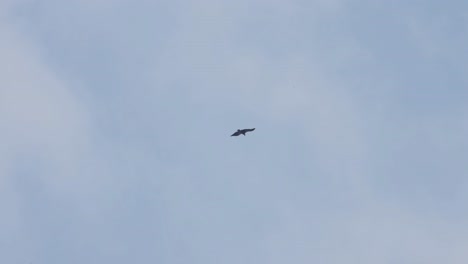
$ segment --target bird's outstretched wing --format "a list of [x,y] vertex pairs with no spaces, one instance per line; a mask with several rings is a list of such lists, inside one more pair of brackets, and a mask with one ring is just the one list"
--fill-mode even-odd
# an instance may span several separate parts
[[239,131],[237,131],[230,136],[238,136],[243,132]]
[[250,132],[255,130],[255,128],[250,128],[252,129],[245,129],[242,131],[246,132]]

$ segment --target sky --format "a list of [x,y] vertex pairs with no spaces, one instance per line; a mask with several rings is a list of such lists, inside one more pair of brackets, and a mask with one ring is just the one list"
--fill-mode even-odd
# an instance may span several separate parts
[[[187,1],[179,0],[0,0],[0,262],[9,264],[148,263],[168,264],[357,263],[361,264],[388,263],[460,264],[468,262],[468,52],[468,1],[444,1],[290,0]],[[236,129],[256,127],[248,136],[229,137]]]

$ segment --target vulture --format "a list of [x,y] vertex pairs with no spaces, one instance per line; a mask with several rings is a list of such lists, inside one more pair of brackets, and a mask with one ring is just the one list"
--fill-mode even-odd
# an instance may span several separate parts
[[234,133],[230,136],[237,136],[241,135],[241,134],[245,136],[246,133],[249,132],[253,131],[256,129],[254,128],[250,129],[239,129]]

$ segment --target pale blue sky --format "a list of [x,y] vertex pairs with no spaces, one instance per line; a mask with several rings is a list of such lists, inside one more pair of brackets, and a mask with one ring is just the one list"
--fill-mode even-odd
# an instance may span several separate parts
[[[0,0],[0,213],[0,262],[12,264],[137,263],[179,264],[242,263],[268,264],[285,263],[373,263],[467,263],[468,259],[468,52],[468,1],[360,1],[356,0],[256,1],[42,0]],[[256,131],[245,137],[228,137],[237,128],[257,127]]]

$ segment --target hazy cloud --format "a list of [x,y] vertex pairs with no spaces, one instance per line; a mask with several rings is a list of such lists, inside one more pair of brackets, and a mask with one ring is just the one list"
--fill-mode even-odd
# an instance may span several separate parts
[[[0,118],[2,122],[0,159],[1,261],[7,263],[108,263],[150,262],[167,263],[314,263],[466,263],[466,199],[467,118],[466,62],[460,52],[467,39],[461,2],[442,8],[434,2],[423,6],[401,1],[379,4],[362,1],[240,1],[236,2],[196,1],[1,1],[0,28],[4,34],[0,46]],[[228,136],[241,127],[256,127],[256,132],[234,140]]]

